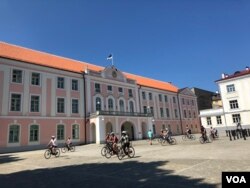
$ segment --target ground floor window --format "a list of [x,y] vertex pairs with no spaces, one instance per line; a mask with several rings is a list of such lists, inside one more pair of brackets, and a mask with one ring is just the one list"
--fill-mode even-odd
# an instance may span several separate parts
[[79,139],[79,125],[75,124],[72,126],[72,139]]
[[31,125],[30,128],[29,140],[30,142],[34,142],[38,141],[39,137],[39,126],[37,125]]
[[60,140],[64,140],[64,125],[58,125],[57,128],[57,139]]
[[240,123],[241,121],[241,119],[240,114],[234,114],[232,115],[233,123]]
[[10,125],[9,130],[9,143],[17,143],[19,142],[20,130],[20,126],[18,125]]

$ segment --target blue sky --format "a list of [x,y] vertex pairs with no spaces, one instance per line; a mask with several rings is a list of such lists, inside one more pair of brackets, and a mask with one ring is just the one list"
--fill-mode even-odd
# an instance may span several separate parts
[[106,67],[112,62],[106,60],[108,54],[113,53],[115,65],[119,70],[159,80],[171,82],[179,88],[188,87],[196,87],[211,91],[219,90],[215,81],[220,79],[222,73],[231,74],[238,70],[243,70],[246,66],[250,66],[250,1],[246,0],[42,0],[38,1],[30,0],[0,0],[0,41],[6,42],[90,63]]

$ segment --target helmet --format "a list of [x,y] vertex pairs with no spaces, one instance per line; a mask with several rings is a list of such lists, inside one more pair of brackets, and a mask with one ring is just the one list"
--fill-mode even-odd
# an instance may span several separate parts
[[126,131],[122,131],[122,134],[126,134],[127,132]]
[[55,136],[51,136],[51,138],[55,138]]
[[109,133],[112,135],[114,135],[114,132]]

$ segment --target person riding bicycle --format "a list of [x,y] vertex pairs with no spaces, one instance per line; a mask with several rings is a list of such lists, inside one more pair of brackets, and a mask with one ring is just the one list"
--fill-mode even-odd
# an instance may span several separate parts
[[70,150],[72,143],[71,138],[69,136],[68,138],[65,144],[66,144],[66,147],[68,148],[68,152]]
[[130,143],[129,140],[129,138],[126,131],[122,131],[121,137],[119,143],[121,143],[122,148],[125,154],[126,154],[127,156],[126,147],[128,151]]
[[113,133],[115,132],[111,132],[110,136],[111,134],[110,140],[112,144],[112,148],[114,153],[117,153],[117,146],[118,140],[117,136]]
[[186,126],[186,132],[187,138],[190,138],[191,132],[191,128],[190,130],[188,126]]
[[167,127],[164,131],[163,129],[163,139],[166,139],[169,143],[170,139],[171,134],[169,133],[171,133]]
[[211,128],[210,126],[210,134],[211,134],[214,139],[215,137],[215,131],[212,126]]
[[206,130],[202,124],[201,127],[201,133],[204,140],[205,142],[207,139]]
[[57,147],[56,140],[55,136],[51,136],[51,140],[49,141],[48,146],[52,152],[54,155],[55,153],[55,148]]

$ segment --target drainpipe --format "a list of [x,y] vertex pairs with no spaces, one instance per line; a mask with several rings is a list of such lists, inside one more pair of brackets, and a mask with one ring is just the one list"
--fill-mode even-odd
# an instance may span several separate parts
[[182,122],[181,111],[179,99],[179,92],[177,92],[177,98],[179,113],[179,114],[180,119],[181,131],[183,135],[183,131]]
[[139,88],[138,86],[138,90],[139,104],[139,111],[141,114],[141,106],[140,93],[141,85],[138,84]]
[[87,142],[87,129],[86,128],[87,119],[86,115],[87,117],[86,108],[86,78],[85,77],[86,73],[84,72],[83,73],[84,90],[84,125],[85,139],[85,145]]

